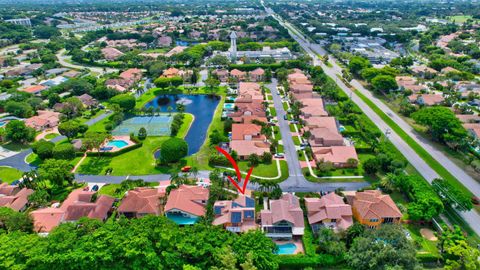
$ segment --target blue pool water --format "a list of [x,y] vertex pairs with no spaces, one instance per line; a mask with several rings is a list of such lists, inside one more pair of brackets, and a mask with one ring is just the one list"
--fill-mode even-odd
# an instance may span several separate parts
[[6,125],[6,122],[2,121],[0,123],[0,127],[4,127],[2,126]]
[[340,127],[339,125],[339,131],[341,132],[345,131],[345,127],[341,125]]
[[296,250],[296,245],[292,243],[287,243],[285,244],[277,244],[278,250],[277,254],[280,255],[287,255],[294,254],[294,253]]
[[231,110],[233,110],[235,108],[235,104],[233,103],[225,103],[224,105],[224,109]]
[[213,118],[214,113],[220,100],[220,97],[207,95],[188,95],[178,94],[180,95],[171,94],[169,95],[161,95],[152,100],[145,105],[146,108],[151,107],[160,108],[161,112],[168,112],[168,107],[172,107],[174,112],[176,109],[177,101],[182,100],[185,107],[185,112],[190,113],[194,116],[194,120],[185,138],[189,148],[187,153],[190,155],[197,153],[205,141],[208,128]]
[[167,214],[167,218],[168,218],[176,223],[176,224],[181,225],[192,225],[196,223],[198,219],[199,218],[182,217],[184,216],[178,215],[171,215]]
[[122,148],[128,145],[128,143],[122,140],[112,140],[107,143],[107,146],[111,146],[110,147],[114,146],[118,148]]

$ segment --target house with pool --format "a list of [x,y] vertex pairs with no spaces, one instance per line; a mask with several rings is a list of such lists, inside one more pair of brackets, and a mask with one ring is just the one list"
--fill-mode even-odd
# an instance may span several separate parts
[[258,228],[255,222],[255,201],[250,197],[244,195],[240,195],[234,200],[227,200],[219,201],[215,202],[214,207],[215,220],[211,223],[214,225],[219,225],[223,226],[226,230],[238,233]]
[[266,234],[266,236],[276,240],[281,239],[287,239],[285,240],[301,238],[303,235],[305,226],[303,212],[300,206],[298,197],[290,193],[287,193],[282,195],[280,199],[276,200],[270,200],[269,202],[268,209],[261,210],[261,228]]
[[101,147],[100,148],[101,151],[108,152],[116,152],[122,150],[123,148],[132,146],[136,144],[135,142],[131,140],[129,136],[114,136],[110,139],[105,141]]
[[166,217],[180,225],[191,225],[196,223],[200,217],[205,215],[206,211],[206,206],[209,196],[209,190],[201,186],[196,186],[182,185],[176,189],[171,190],[166,203],[164,210]]

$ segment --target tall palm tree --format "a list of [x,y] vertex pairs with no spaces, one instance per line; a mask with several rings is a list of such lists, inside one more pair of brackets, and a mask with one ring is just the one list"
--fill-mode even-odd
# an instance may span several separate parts
[[197,167],[195,166],[193,167],[191,167],[190,171],[192,174],[195,180],[197,180],[197,178],[199,171]]
[[380,181],[380,185],[387,191],[391,191],[395,190],[395,174],[391,173],[387,173]]
[[169,179],[171,183],[172,184],[177,186],[180,181],[180,177],[177,171],[172,171],[174,172],[170,173],[170,177]]

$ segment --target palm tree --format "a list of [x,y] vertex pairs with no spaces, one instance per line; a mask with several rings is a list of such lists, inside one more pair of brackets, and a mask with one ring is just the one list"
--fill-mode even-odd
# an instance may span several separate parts
[[170,175],[169,181],[170,179],[171,184],[176,185],[177,185],[179,181],[180,183],[180,177],[177,171],[173,171]]
[[171,114],[173,110],[174,109],[170,106],[168,106],[167,110],[169,113],[170,116]]
[[387,191],[393,191],[395,188],[395,174],[391,173],[387,173],[380,181],[380,185]]
[[193,167],[191,167],[190,171],[192,174],[195,180],[197,180],[197,178],[199,171],[197,167],[195,166]]

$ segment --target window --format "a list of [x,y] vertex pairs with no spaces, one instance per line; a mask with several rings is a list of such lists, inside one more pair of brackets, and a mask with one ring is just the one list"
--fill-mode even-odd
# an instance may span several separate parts
[[370,222],[378,222],[380,220],[376,219],[370,219]]

